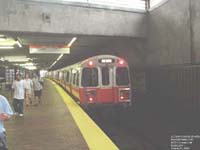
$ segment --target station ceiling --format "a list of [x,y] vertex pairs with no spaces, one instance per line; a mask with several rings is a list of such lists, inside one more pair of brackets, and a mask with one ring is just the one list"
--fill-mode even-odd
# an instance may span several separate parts
[[[115,43],[117,43],[121,40],[128,39],[130,38],[115,37],[93,36],[83,36],[65,35],[45,34],[47,35],[41,34],[19,33],[12,34],[10,33],[3,33],[5,34],[0,34],[1,36],[3,35],[8,39],[12,38],[14,42],[15,41],[20,41],[23,47],[19,47],[16,42],[14,45],[13,44],[14,48],[10,49],[0,49],[0,60],[4,60],[9,57],[13,57],[15,61],[15,57],[16,57],[16,61],[8,62],[9,64],[18,65],[24,64],[27,63],[32,63],[36,65],[38,70],[39,69],[55,69],[63,67],[77,62],[92,56],[103,53],[107,54],[111,53],[112,55],[114,52],[107,50],[112,46],[110,45],[115,45]],[[55,61],[59,56],[61,54],[30,54],[29,51],[29,45],[64,45],[68,44],[74,37],[77,37],[77,39],[72,45],[70,49],[70,54],[64,54],[64,55],[54,66],[50,67]],[[18,61],[16,56],[21,57],[26,57],[29,59],[26,62],[20,58],[21,62]],[[0,38],[0,46],[1,48],[1,43],[2,41],[0,36]]]
[[[31,63],[35,65],[39,69],[49,69],[53,70],[59,68],[70,65],[94,55],[101,54],[116,54],[112,50],[116,48],[115,45],[120,41],[124,41],[129,40],[134,38],[124,37],[120,37],[98,36],[74,35],[56,34],[51,34],[29,33],[20,33],[6,32],[4,33],[0,33],[0,64],[6,64],[19,65],[25,63]],[[60,54],[29,54],[29,45],[42,45],[46,46],[59,45],[67,45],[75,36],[77,39],[70,48],[70,54],[64,54],[62,58],[54,65],[52,66]],[[7,57],[14,57],[12,56],[27,57],[27,62],[12,61],[12,63],[4,60]],[[152,4],[156,5],[167,0],[145,0],[145,4],[146,3]],[[14,47],[10,49],[4,48],[2,47],[8,44],[6,42],[10,43]],[[22,45],[22,47],[17,44],[18,40]]]

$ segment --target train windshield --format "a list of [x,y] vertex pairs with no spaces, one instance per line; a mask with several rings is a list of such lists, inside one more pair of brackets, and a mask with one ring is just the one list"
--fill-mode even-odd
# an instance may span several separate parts
[[85,87],[91,87],[98,86],[98,72],[97,68],[84,68],[82,72],[82,86]]
[[125,67],[117,67],[116,70],[116,84],[119,86],[128,85],[129,84],[129,80],[128,69]]
[[110,84],[109,73],[109,68],[107,67],[103,67],[102,69],[101,67],[102,75],[102,85],[104,85],[105,86]]

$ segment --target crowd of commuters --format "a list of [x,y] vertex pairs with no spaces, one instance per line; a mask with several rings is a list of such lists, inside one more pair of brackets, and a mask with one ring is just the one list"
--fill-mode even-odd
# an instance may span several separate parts
[[18,74],[17,72],[15,81],[12,83],[13,99],[13,104],[14,114],[7,99],[7,98],[2,95],[0,95],[0,150],[7,150],[6,137],[4,125],[4,121],[9,120],[9,119],[12,115],[16,115],[20,117],[23,117],[24,115],[24,103],[26,107],[33,106],[37,106],[40,102],[41,104],[41,97],[43,86],[43,79],[38,77],[37,75],[33,75],[35,76],[31,79],[28,73],[23,80],[19,72]]
[[37,75],[33,75],[35,76],[31,79],[29,75],[30,74],[26,74],[26,75],[25,79],[22,79],[20,74],[17,74],[16,76],[16,80],[13,82],[12,87],[14,93],[13,96],[13,106],[15,114],[15,115],[19,115],[21,118],[24,114],[24,105],[25,103],[26,107],[32,106],[36,106],[41,102],[41,98],[42,90],[43,87],[40,81],[41,81]]

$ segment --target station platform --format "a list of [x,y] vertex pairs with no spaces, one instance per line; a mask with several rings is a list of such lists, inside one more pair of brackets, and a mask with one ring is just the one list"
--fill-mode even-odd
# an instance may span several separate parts
[[[37,106],[25,107],[24,117],[13,116],[10,120],[6,122],[5,126],[6,126],[7,139],[9,150],[118,150],[118,148],[107,136],[95,123],[71,98],[64,90],[55,83],[49,80],[46,80],[44,86],[42,97],[41,104]],[[9,101],[12,102],[12,100]]]

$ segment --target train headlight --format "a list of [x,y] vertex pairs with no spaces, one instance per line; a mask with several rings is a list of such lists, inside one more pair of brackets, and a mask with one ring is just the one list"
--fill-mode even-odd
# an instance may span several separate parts
[[91,97],[89,97],[89,101],[92,102],[93,100],[93,98]]
[[85,95],[86,99],[87,102],[92,103],[96,101],[96,90],[87,90],[89,91],[85,91]]
[[120,96],[120,100],[123,100],[124,98],[124,96]]
[[130,90],[128,89],[123,89],[121,90],[120,91],[119,96],[120,100],[130,100]]
[[88,64],[89,66],[93,66],[93,61],[89,61]]
[[124,60],[120,60],[119,63],[121,65],[125,64],[124,63]]

